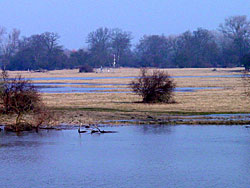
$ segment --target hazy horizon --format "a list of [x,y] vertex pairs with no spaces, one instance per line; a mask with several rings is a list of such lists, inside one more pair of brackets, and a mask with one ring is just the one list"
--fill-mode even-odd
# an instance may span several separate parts
[[0,26],[4,27],[9,31],[14,28],[21,29],[21,36],[29,36],[33,34],[38,34],[46,31],[58,33],[61,37],[60,42],[65,48],[72,49],[77,49],[82,47],[86,47],[86,38],[88,34],[100,27],[119,28],[125,31],[131,31],[134,38],[132,43],[136,43],[143,35],[157,34],[174,35],[182,33],[188,30],[192,31],[200,27],[211,30],[216,30],[219,24],[224,22],[224,19],[230,16],[241,15],[246,15],[249,19],[250,1],[246,0],[239,0],[235,1],[231,0],[226,1],[214,0],[205,1],[195,0],[158,0],[157,2],[152,0],[138,0],[134,1],[124,0],[119,1],[111,0],[106,0],[100,1],[94,0],[90,1],[82,0],[26,0],[25,2],[21,0],[0,0],[1,19]]

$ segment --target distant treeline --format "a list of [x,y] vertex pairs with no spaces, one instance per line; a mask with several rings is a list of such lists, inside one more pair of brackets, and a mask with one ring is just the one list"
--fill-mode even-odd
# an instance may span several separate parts
[[8,34],[3,27],[0,27],[0,61],[2,68],[10,70],[29,70],[46,69],[48,70],[70,68],[75,68],[87,65],[95,68],[113,66],[114,56],[116,60],[116,66],[131,67],[157,67],[164,68],[205,67],[223,67],[244,66],[249,70],[250,58],[250,22],[246,16],[235,16],[225,19],[224,23],[220,24],[216,31],[210,31],[206,29],[200,28],[192,32],[187,31],[179,35],[170,36],[160,35],[144,35],[134,47],[131,43],[133,33],[117,29],[100,28],[88,34],[86,41],[89,46],[85,49],[80,49],[72,51],[66,49],[58,43],[60,38],[57,33],[47,32],[40,34],[36,34],[29,37],[20,37],[20,31],[15,29]]

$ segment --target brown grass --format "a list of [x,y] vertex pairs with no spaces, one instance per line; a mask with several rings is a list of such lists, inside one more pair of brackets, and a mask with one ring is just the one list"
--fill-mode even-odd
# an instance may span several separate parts
[[[142,99],[133,93],[87,93],[65,94],[42,94],[42,97],[45,104],[54,109],[58,116],[58,123],[67,123],[72,124],[98,122],[105,120],[147,118],[147,116],[152,115],[172,112],[179,113],[190,112],[203,113],[201,112],[222,113],[250,113],[250,100],[244,96],[243,91],[244,91],[241,78],[176,78],[174,80],[178,87],[222,87],[219,89],[200,90],[195,92],[175,93],[174,99],[178,103],[172,104],[147,104],[137,103]],[[45,73],[10,72],[10,76],[21,75],[27,77],[98,77],[137,76],[139,73],[139,69],[123,68],[107,73],[78,73],[78,70],[68,70],[52,71]],[[180,76],[198,76],[205,75],[209,76],[224,75],[229,75],[242,74],[237,71],[244,70],[240,68],[228,69],[217,69],[217,71],[212,71],[212,69],[207,68],[203,69],[168,69],[169,75]],[[82,83],[130,83],[132,79],[104,79],[100,80],[78,80],[50,81],[46,80],[41,82],[47,83],[51,82]]]

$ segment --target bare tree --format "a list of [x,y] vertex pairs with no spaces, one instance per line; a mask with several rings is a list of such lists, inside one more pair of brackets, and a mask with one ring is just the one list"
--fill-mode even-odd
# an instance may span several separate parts
[[112,61],[112,59],[110,55],[111,47],[111,31],[107,28],[98,28],[97,30],[92,32],[88,34],[87,41],[87,42],[89,45],[89,49],[91,56],[91,63],[94,67],[99,66],[109,66]]
[[5,28],[0,26],[0,45],[2,43],[3,37],[6,32]]
[[17,52],[19,43],[20,31],[16,29],[14,29],[6,36],[8,37],[3,36],[7,33],[2,29],[2,31],[0,28],[0,42],[1,46],[2,60],[3,65],[2,65],[5,70],[6,64],[7,66],[10,62],[10,58]]
[[248,18],[245,16],[233,16],[226,19],[224,24],[220,24],[219,29],[224,35],[225,37],[231,41],[233,50],[234,50],[237,56],[238,60],[237,60],[240,65],[240,61],[244,55],[246,55],[250,50],[250,21],[246,19]]
[[147,67],[151,66],[156,67],[165,67],[167,66],[167,62],[168,50],[169,46],[167,38],[163,35],[150,35],[148,36],[144,35],[140,40],[138,45],[136,47],[136,54],[139,59],[140,59],[142,66]]
[[59,41],[60,37],[57,33],[49,32],[44,32],[46,33],[42,33],[41,36],[43,42],[46,47],[47,54],[48,58],[52,58],[50,57],[54,55],[53,54],[57,53],[57,52],[62,50],[62,46],[60,44],[59,46]]
[[224,24],[220,24],[219,29],[225,35],[233,40],[237,38],[249,38],[250,36],[250,21],[248,21],[246,16],[231,16],[233,17],[226,18]]
[[132,36],[130,32],[126,32],[116,28],[117,29],[112,29],[111,40],[112,53],[115,55],[116,59],[116,63],[119,65],[121,65],[121,62],[126,53],[130,52],[130,51]]

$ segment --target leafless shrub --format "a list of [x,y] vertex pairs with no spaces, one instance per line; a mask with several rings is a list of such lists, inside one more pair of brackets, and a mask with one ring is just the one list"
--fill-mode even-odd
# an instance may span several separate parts
[[38,129],[40,126],[45,125],[57,125],[57,120],[56,116],[53,111],[49,110],[44,104],[41,104],[38,110],[38,111],[33,112],[33,126]]
[[131,87],[135,93],[141,96],[142,96],[144,104],[145,103],[158,103],[156,102],[170,103],[174,102],[173,97],[173,92],[175,88],[175,84],[168,74],[167,72],[156,70],[151,74],[149,74],[147,69],[141,69],[141,71],[140,75],[136,80],[131,82]]
[[[7,72],[3,70],[2,73],[2,80],[0,94],[0,98],[2,109],[2,113],[9,114],[17,114],[15,124],[11,126],[16,130],[23,130],[24,126],[34,127],[38,128],[42,123],[44,121],[48,119],[48,113],[46,113],[46,109],[41,100],[41,98],[37,90],[34,86],[30,81],[25,79],[20,76],[16,78],[10,79],[8,76]],[[26,123],[28,122],[23,119],[24,115],[29,113],[33,115],[37,121],[32,124]]]

